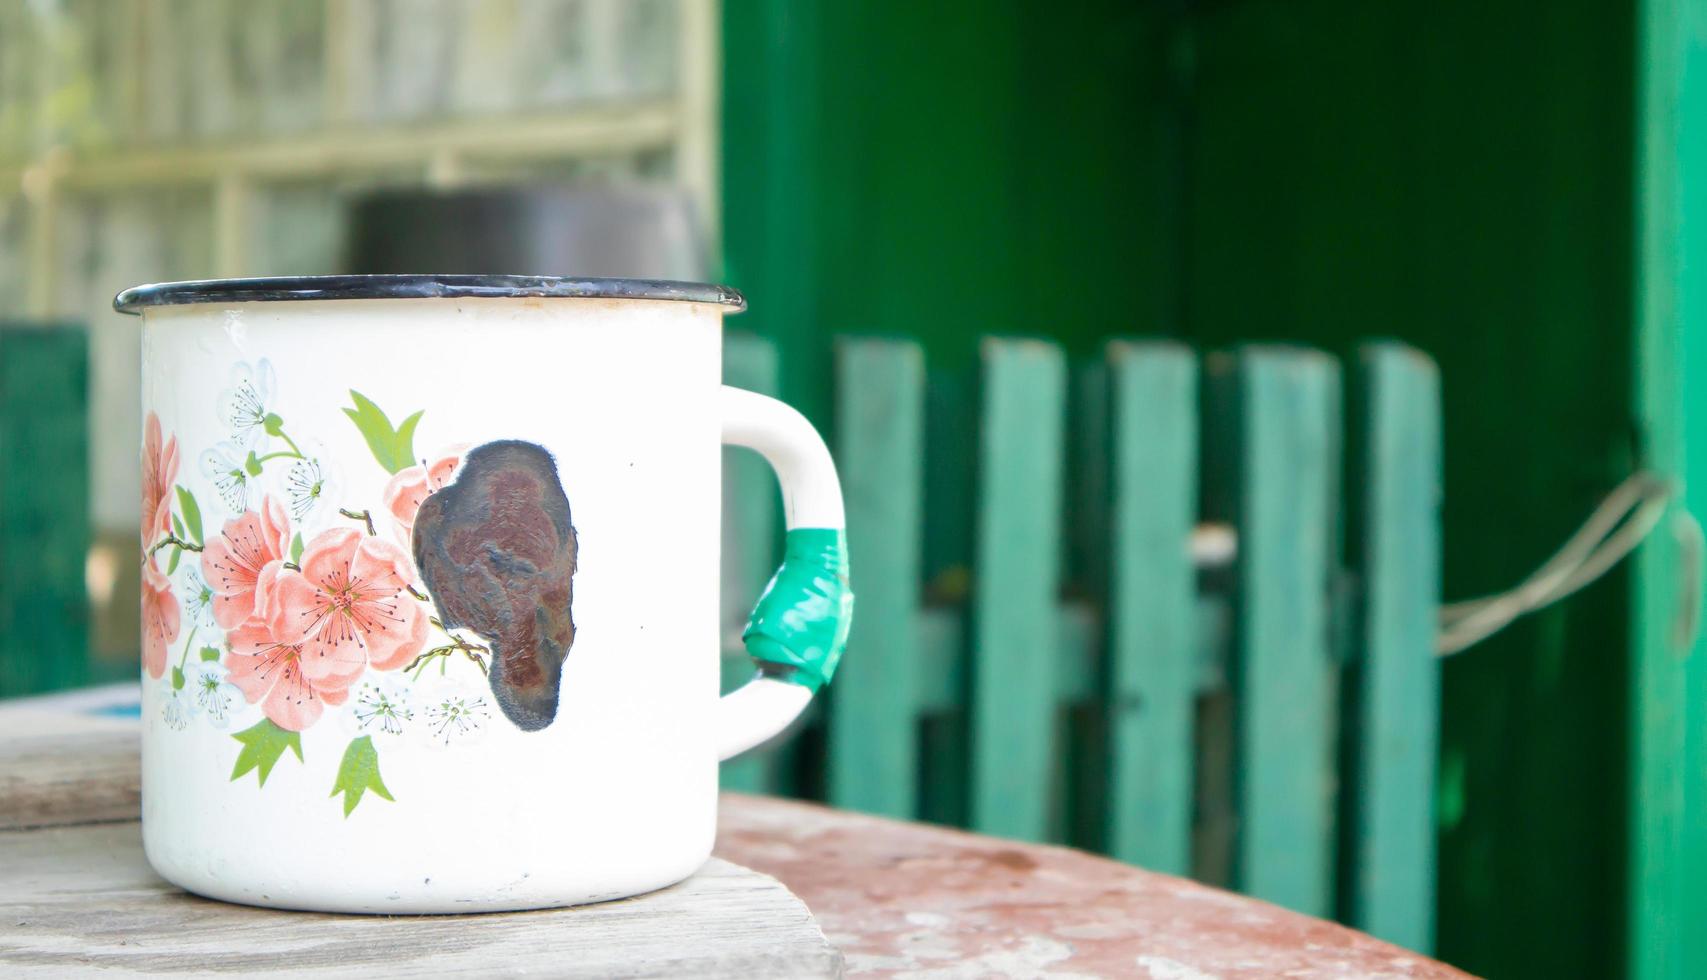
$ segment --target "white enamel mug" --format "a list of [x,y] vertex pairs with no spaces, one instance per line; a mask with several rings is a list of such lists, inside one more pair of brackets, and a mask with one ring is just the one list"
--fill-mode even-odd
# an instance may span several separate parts
[[[144,285],[120,294],[114,306],[143,316],[143,832],[148,859],[164,878],[206,897],[285,908],[378,913],[464,912],[562,906],[634,895],[682,880],[706,861],[714,841],[718,762],[780,733],[835,668],[851,613],[840,491],[825,444],[800,414],[775,400],[720,385],[721,319],[744,302],[724,287],[647,281],[485,277],[347,276]],[[787,556],[746,633],[760,673],[735,693],[718,700],[720,445],[756,448],[779,472],[789,530]]]

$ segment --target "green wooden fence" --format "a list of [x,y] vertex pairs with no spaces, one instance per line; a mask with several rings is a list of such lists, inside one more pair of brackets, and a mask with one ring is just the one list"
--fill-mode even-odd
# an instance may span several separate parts
[[[1056,345],[1032,339],[986,339],[974,378],[932,373],[911,341],[849,338],[837,344],[833,441],[846,492],[858,614],[841,673],[800,737],[725,767],[725,787],[810,796],[876,813],[964,824],[989,834],[1086,846],[1158,870],[1192,875],[1317,915],[1335,917],[1422,952],[1432,946],[1438,667],[1433,651],[1439,579],[1440,408],[1436,372],[1425,355],[1393,343],[1364,346],[1345,385],[1339,361],[1313,350],[1259,345],[1206,356],[1166,342],[1109,342],[1096,363],[1072,365]],[[735,456],[726,471],[726,679],[732,684],[750,671],[737,637],[746,609],[774,563],[776,496],[762,467]],[[724,352],[727,382],[774,392],[781,365],[767,342],[731,335]],[[1193,540],[1236,542],[1221,561]]]

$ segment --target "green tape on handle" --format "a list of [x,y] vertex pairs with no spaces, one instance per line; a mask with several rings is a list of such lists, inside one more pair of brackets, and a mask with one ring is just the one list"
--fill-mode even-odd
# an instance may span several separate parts
[[845,648],[853,603],[844,530],[825,528],[798,528],[787,531],[784,560],[759,600],[742,638],[751,656],[760,662],[791,668],[786,678],[815,692],[829,682]]

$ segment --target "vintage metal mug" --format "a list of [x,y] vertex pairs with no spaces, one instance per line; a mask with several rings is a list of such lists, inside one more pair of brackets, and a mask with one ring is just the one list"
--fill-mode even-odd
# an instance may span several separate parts
[[[282,908],[391,913],[508,910],[592,902],[643,893],[684,879],[709,857],[715,830],[717,763],[782,731],[830,676],[846,639],[850,610],[840,488],[825,444],[798,412],[770,398],[720,385],[721,317],[745,306],[725,287],[655,281],[502,277],[347,276],[151,284],[120,293],[114,306],[143,318],[143,831],[147,858],[164,878],[204,896]],[[760,675],[718,700],[720,449],[723,442],[756,448],[776,468],[788,522],[787,555],[745,633]]]

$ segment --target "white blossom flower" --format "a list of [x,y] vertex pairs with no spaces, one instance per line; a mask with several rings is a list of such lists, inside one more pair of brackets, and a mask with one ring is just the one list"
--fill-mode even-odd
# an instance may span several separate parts
[[195,628],[212,629],[215,625],[212,609],[214,594],[205,581],[194,560],[185,562],[179,572],[180,594],[184,597],[182,607],[184,620]]
[[336,496],[339,488],[338,470],[334,464],[319,457],[310,457],[293,461],[287,471],[285,478],[285,493],[292,519],[299,524],[304,523],[332,505],[327,503]]
[[193,710],[206,716],[215,729],[225,729],[229,725],[234,711],[244,703],[241,690],[228,680],[229,671],[221,662],[215,660],[199,662],[193,669],[185,688],[192,693],[191,698]]
[[230,513],[239,514],[247,509],[252,476],[245,467],[249,453],[236,443],[227,441],[218,443],[201,454],[200,465],[203,475],[213,483],[222,502]]
[[172,687],[169,682],[166,688],[162,712],[163,720],[169,728],[180,731],[187,727],[196,710],[195,706],[186,690]]
[[375,675],[370,674],[352,692],[349,705],[342,714],[344,726],[354,735],[369,735],[374,734],[399,735],[404,732],[406,724],[414,720],[413,694],[409,686],[393,674]]
[[466,686],[448,678],[436,678],[424,685],[418,696],[423,720],[422,735],[430,747],[439,748],[476,742],[486,734],[494,714],[495,706],[490,691],[484,687]]
[[267,419],[270,413],[276,380],[270,360],[263,358],[252,365],[241,362],[233,365],[230,385],[220,393],[218,404],[220,419],[230,426],[236,442],[246,447],[262,444],[265,440]]

